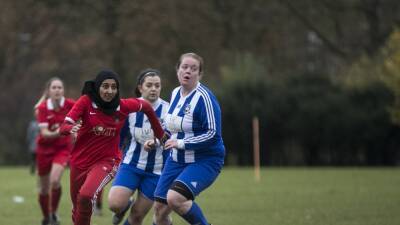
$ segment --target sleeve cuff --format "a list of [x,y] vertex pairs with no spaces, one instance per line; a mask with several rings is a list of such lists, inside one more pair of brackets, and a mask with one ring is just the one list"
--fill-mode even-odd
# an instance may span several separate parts
[[177,148],[180,149],[185,149],[185,147],[184,140],[180,139],[178,140],[177,141],[177,146],[178,144]]
[[161,142],[158,140],[160,139],[154,138],[155,144],[156,147],[160,147],[161,146]]

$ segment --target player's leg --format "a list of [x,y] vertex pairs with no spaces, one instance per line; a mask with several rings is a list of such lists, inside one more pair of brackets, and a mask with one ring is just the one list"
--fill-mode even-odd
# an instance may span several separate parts
[[72,203],[72,218],[73,224],[75,224],[77,213],[78,202],[77,201],[79,191],[84,183],[85,182],[88,171],[79,169],[73,166],[70,166],[70,196]]
[[52,221],[53,225],[55,225],[59,224],[59,219],[57,213],[58,208],[62,193],[61,180],[64,170],[68,162],[69,158],[69,149],[60,149],[56,154],[53,160],[53,161],[50,174],[50,185],[51,213]]
[[131,209],[131,212],[128,219],[125,223],[125,225],[141,225],[144,218],[152,207],[154,199],[154,192],[156,188],[158,180],[159,180],[159,176],[151,173],[147,173],[141,170],[142,178],[140,184],[139,184],[137,197]]
[[166,162],[162,173],[157,184],[154,194],[155,201],[154,205],[155,221],[154,219],[156,225],[171,225],[171,220],[169,216],[172,210],[168,205],[167,200],[167,194],[169,189],[171,185],[179,174],[183,171],[185,165],[174,162],[170,157],[166,161]]
[[186,165],[186,167],[173,183],[167,195],[167,201],[169,206],[190,224],[196,224],[207,225],[209,224],[200,207],[194,202],[194,197],[211,185],[215,180],[220,172],[222,165],[218,160],[202,160],[202,161]]
[[90,168],[85,181],[78,193],[77,198],[77,203],[75,221],[74,221],[76,225],[89,225],[94,205],[96,201],[98,193],[109,183],[114,176],[119,162],[114,162],[104,161],[96,164]]
[[42,222],[43,225],[46,225],[50,223],[50,197],[49,193],[50,187],[50,178],[51,164],[52,156],[47,155],[43,154],[38,154],[37,157],[37,162],[36,160],[38,170],[39,182],[39,187],[38,200],[42,213],[43,217]]
[[112,186],[110,190],[108,200],[110,210],[115,214],[113,214],[112,223],[115,225],[120,223],[123,219],[126,213],[130,208],[132,203],[130,199],[131,195],[132,196],[133,192],[132,190],[126,187],[120,186]]
[[52,218],[53,224],[58,224],[59,222],[58,216],[56,215],[58,208],[59,203],[61,198],[62,190],[60,182],[62,174],[63,174],[64,168],[62,165],[58,164],[54,164],[53,163],[52,168],[50,175],[50,197],[51,209],[50,213]]
[[142,225],[142,222],[144,218],[147,214],[151,208],[153,204],[153,201],[142,194],[139,191],[136,199],[131,208],[130,214],[124,224],[125,225],[129,224],[130,225]]
[[43,225],[51,223],[50,222],[50,197],[49,193],[50,179],[50,175],[48,174],[46,175],[39,176],[39,192],[38,199],[39,203],[42,213],[43,217],[42,222]]
[[119,168],[114,180],[108,196],[108,204],[110,209],[114,214],[112,220],[112,224],[119,224],[123,220],[124,216],[129,209],[132,203],[131,197],[140,184],[141,179],[141,175],[135,171],[134,167],[124,164],[122,164]]
[[172,225],[172,221],[170,215],[170,214],[172,210],[167,204],[166,202],[161,202],[159,199],[154,202],[154,212],[153,225]]

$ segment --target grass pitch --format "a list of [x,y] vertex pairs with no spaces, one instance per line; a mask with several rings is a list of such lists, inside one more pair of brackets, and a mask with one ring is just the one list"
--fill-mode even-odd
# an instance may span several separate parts
[[[215,225],[395,225],[400,224],[400,168],[264,168],[261,172],[261,181],[256,183],[252,168],[239,168],[225,167],[214,185],[213,185],[199,196],[196,201],[202,208],[209,221]],[[29,175],[28,168],[22,167],[15,168],[1,167],[0,175],[0,225],[31,225],[40,224],[41,214],[37,199],[37,177]],[[62,225],[72,224],[70,217],[71,207],[69,196],[68,169],[63,177],[63,194],[59,212],[61,219]],[[92,225],[111,225],[111,213],[107,208],[107,199],[108,185],[103,198],[104,203],[103,216],[92,216]],[[174,225],[187,224],[174,213],[173,217]],[[144,224],[151,224],[151,213],[147,216]]]

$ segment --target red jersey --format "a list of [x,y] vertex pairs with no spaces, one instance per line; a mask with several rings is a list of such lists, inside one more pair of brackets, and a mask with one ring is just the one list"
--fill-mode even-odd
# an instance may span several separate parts
[[86,169],[97,162],[105,160],[116,159],[120,160],[121,155],[118,147],[119,141],[120,131],[124,124],[125,119],[128,117],[129,113],[140,111],[143,111],[148,117],[152,125],[154,132],[158,138],[161,138],[164,133],[158,120],[150,104],[142,100],[134,98],[128,99],[121,99],[120,104],[116,111],[112,115],[108,115],[102,112],[96,105],[87,95],[83,95],[78,100],[65,119],[60,131],[63,134],[68,134],[72,127],[70,123],[75,123],[80,119],[82,123],[82,126],[78,132],[77,139],[71,154],[71,165],[81,169]]
[[[42,128],[44,127],[49,129],[50,131],[54,131],[61,126],[67,114],[74,105],[74,100],[63,97],[60,102],[60,107],[56,109],[55,108],[50,98],[42,102],[38,107],[38,112],[37,119],[39,127]],[[40,151],[44,148],[39,148],[42,146],[47,147],[48,145],[56,148],[46,148],[46,151],[57,151],[57,146],[63,146],[70,145],[72,140],[70,136],[61,136],[53,138],[45,138],[39,134],[37,140],[38,147],[38,151]],[[48,153],[54,153],[52,152],[45,152]]]

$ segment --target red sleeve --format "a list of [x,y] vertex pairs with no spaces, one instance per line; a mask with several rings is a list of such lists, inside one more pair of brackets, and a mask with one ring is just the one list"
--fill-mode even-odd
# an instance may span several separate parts
[[82,117],[83,114],[86,109],[88,104],[90,104],[90,99],[86,96],[81,96],[76,102],[66,116],[66,117],[60,128],[60,134],[62,135],[66,135],[70,134],[70,131],[74,125],[77,120]]
[[86,111],[88,106],[91,102],[89,97],[85,95],[83,95],[76,101],[72,108],[68,113],[66,116],[65,120],[67,120],[71,122],[71,123],[75,123],[78,119],[82,117],[83,113]]
[[128,113],[132,113],[140,111],[140,110],[142,106],[141,101],[139,99],[135,98],[130,98],[128,99],[121,99],[121,103],[125,104],[128,110]]
[[129,99],[121,99],[122,103],[126,105],[128,109],[128,113],[131,113],[141,111],[145,113],[148,118],[150,122],[155,135],[158,139],[162,138],[164,134],[164,132],[158,119],[151,105],[146,101],[141,99],[135,98],[131,98]]
[[60,127],[59,133],[62,135],[69,135],[71,130],[74,125],[68,121],[64,121]]
[[164,133],[163,129],[160,123],[158,118],[155,113],[151,105],[147,102],[139,99],[139,102],[140,100],[142,106],[140,111],[144,112],[148,118],[150,122],[155,135],[158,139],[161,139],[163,137]]

